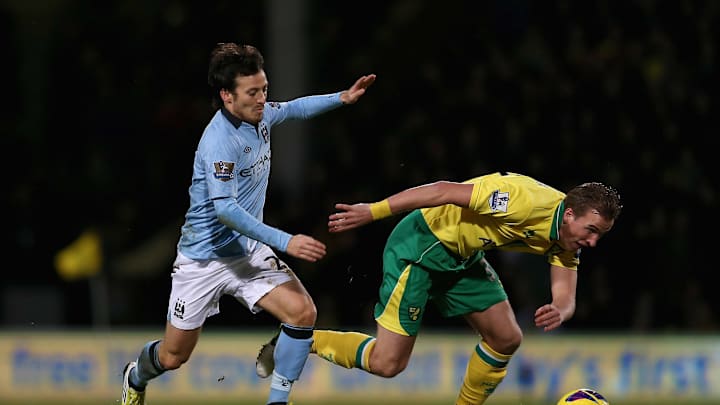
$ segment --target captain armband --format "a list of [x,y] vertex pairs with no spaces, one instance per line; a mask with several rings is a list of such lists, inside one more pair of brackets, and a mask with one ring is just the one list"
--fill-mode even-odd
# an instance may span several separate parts
[[385,218],[391,216],[392,214],[388,199],[384,199],[384,200],[370,204],[371,213],[373,220],[377,220]]

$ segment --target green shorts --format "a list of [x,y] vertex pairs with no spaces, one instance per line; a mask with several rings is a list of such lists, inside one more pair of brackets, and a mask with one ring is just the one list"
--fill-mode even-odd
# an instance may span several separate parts
[[495,271],[485,259],[483,250],[468,258],[462,258],[447,249],[430,230],[419,210],[414,210],[399,222],[388,238],[383,255],[383,278],[379,293],[379,301],[375,306],[374,316],[378,324],[391,331],[406,336],[417,336],[427,301],[432,300],[444,317],[451,317],[484,310],[497,303],[507,299],[507,295]]

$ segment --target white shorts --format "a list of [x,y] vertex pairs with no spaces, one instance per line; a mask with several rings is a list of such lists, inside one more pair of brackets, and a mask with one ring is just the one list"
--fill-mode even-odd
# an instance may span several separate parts
[[256,306],[257,301],[277,286],[297,278],[291,270],[268,246],[259,244],[260,248],[247,257],[206,260],[200,261],[187,258],[179,252],[173,265],[172,284],[167,319],[174,327],[184,330],[191,330],[202,326],[206,318],[219,313],[219,301],[222,295],[231,295],[255,314],[263,309]]

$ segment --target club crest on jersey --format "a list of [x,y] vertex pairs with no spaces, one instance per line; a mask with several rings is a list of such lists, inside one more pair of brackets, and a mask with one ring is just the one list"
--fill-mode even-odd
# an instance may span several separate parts
[[417,307],[412,307],[412,306],[408,308],[408,310],[409,318],[413,321],[417,321],[421,312],[421,308]]
[[217,161],[213,163],[215,171],[214,173],[214,177],[219,180],[225,182],[230,180],[234,178],[234,162]]
[[174,311],[173,315],[177,318],[182,320],[183,318],[184,320],[185,305],[185,301],[182,299],[178,298],[175,303],[174,307]]
[[500,192],[499,190],[495,190],[491,195],[488,201],[491,212],[507,212],[509,201],[509,192]]
[[269,141],[269,131],[265,123],[261,123],[259,131],[265,143],[268,143]]

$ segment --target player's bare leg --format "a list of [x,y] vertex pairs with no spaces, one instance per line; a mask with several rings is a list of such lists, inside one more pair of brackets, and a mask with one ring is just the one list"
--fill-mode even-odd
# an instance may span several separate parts
[[164,339],[158,344],[158,357],[160,365],[166,370],[174,370],[179,368],[183,364],[188,361],[199,339],[202,328],[198,328],[190,330],[179,329],[173,326],[168,321],[166,328]]
[[409,362],[414,345],[416,340],[416,336],[407,336],[398,334],[388,330],[378,324],[375,344],[369,354],[369,372],[376,375],[384,377],[394,377],[405,369]]

